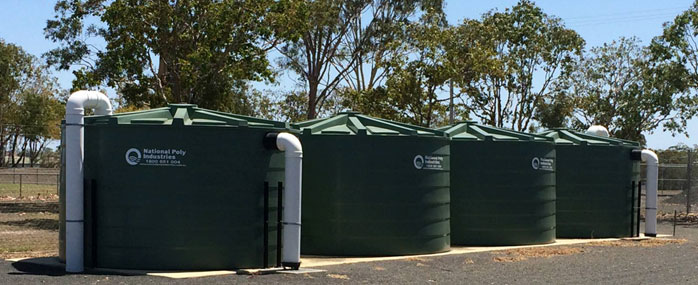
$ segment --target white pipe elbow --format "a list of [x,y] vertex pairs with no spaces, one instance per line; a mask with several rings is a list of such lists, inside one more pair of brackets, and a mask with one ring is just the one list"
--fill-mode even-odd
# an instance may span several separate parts
[[69,97],[66,106],[66,115],[84,115],[84,109],[93,109],[96,115],[112,115],[112,106],[110,101],[106,95],[98,91],[88,91],[83,90],[72,93]]
[[285,152],[287,156],[295,156],[302,155],[302,145],[297,137],[289,133],[282,132],[278,134],[276,143],[278,149]]
[[655,152],[652,151],[647,149],[645,149],[641,151],[642,162],[643,161],[645,161],[648,165],[652,164],[654,165],[658,164],[658,157]]

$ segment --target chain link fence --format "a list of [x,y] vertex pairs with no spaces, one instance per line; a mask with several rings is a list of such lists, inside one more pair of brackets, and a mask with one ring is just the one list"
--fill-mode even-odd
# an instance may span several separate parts
[[30,197],[37,198],[45,198],[49,199],[57,197],[59,190],[60,169],[56,168],[0,168],[0,197],[5,199]]
[[[658,184],[658,218],[662,221],[672,221],[676,213],[678,221],[698,222],[698,167],[695,157],[696,153],[689,150],[684,158],[683,156],[678,162],[662,163],[660,158]],[[645,180],[644,166],[643,168],[643,181]],[[643,186],[643,197],[645,194],[645,190]]]

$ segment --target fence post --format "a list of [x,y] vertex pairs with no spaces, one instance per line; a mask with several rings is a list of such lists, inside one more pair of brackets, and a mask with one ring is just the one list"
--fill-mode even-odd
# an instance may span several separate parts
[[687,165],[686,184],[686,210],[687,214],[691,212],[691,200],[692,180],[692,176],[691,178],[692,170],[692,151],[690,148],[688,151]]
[[20,177],[19,181],[20,179],[19,188],[19,196],[21,199],[22,195],[22,174],[20,174],[19,179]]

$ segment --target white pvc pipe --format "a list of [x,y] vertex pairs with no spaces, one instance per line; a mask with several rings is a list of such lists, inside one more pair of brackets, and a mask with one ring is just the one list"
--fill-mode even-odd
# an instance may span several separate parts
[[84,250],[84,219],[83,198],[84,191],[83,187],[84,133],[84,109],[94,109],[95,115],[112,115],[112,107],[108,97],[102,93],[95,91],[78,91],[71,94],[66,105],[65,128],[66,133],[65,138],[66,195],[65,199],[66,207],[66,272],[82,272],[84,268],[83,254]]
[[302,153],[302,146],[297,137],[289,133],[278,133],[276,140],[276,145],[278,149],[285,152],[285,189],[283,195],[283,222],[282,239],[283,243],[282,256],[282,266],[298,269],[300,265],[301,202]]
[[658,173],[658,156],[653,151],[645,149],[641,153],[642,160],[646,162],[646,194],[645,235],[648,236],[656,236],[656,225],[657,207]]

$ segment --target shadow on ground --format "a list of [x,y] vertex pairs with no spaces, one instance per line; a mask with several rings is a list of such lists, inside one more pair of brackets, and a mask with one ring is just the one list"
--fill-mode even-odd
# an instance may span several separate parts
[[38,258],[31,258],[18,261],[12,263],[12,266],[18,271],[7,273],[13,275],[32,275],[55,276],[62,276],[66,275],[64,265],[59,262],[57,257],[40,257]]
[[[13,262],[12,267],[18,272],[9,272],[10,275],[29,275],[52,276],[63,276],[72,274],[65,272],[65,265],[59,261],[57,257],[41,257],[24,259],[22,260]],[[130,276],[135,276],[142,275],[144,274],[137,273],[121,272],[117,270],[99,269],[95,269],[85,268],[85,272],[78,274],[85,275],[107,275]]]

